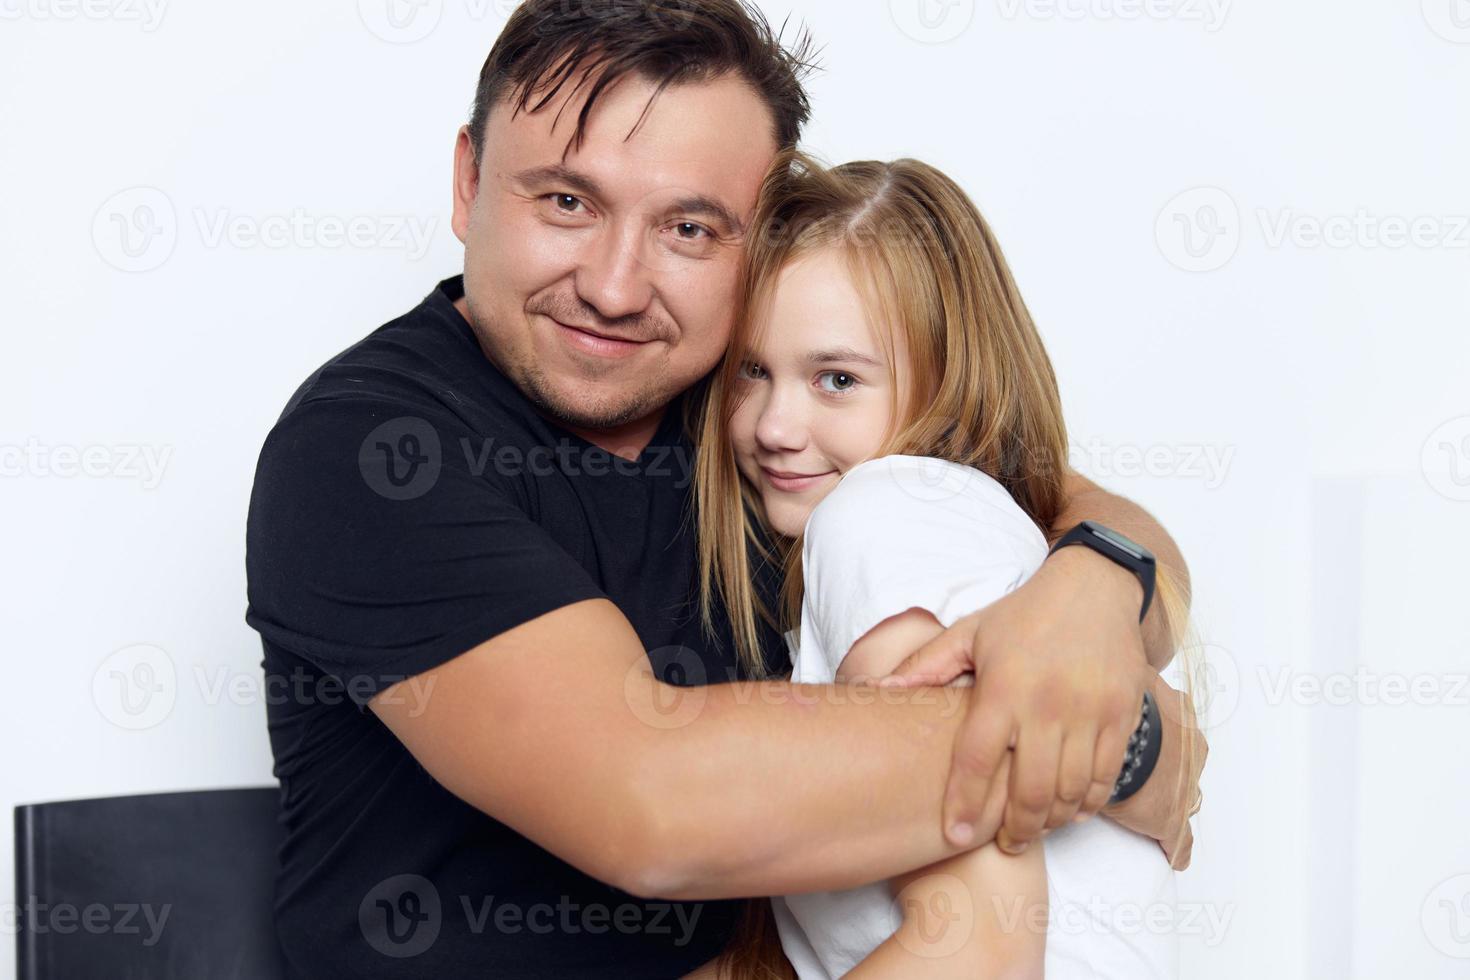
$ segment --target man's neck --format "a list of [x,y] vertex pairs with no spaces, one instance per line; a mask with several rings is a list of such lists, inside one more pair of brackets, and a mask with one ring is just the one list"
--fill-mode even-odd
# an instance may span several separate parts
[[[554,419],[548,419],[566,430],[612,454],[632,461],[636,460],[651,441],[664,417],[666,407],[662,407],[649,415],[617,427],[602,429],[586,429],[572,426]],[[466,299],[462,296],[452,302],[468,324],[473,324]],[[485,340],[474,330],[483,350]]]
[[636,460],[655,435],[667,409],[661,408],[654,413],[644,418],[610,429],[585,429],[558,423],[568,431],[614,455],[630,460]]

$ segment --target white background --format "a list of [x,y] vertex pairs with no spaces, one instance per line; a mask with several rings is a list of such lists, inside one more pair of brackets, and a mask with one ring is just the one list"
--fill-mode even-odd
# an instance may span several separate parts
[[[775,20],[793,11],[826,46],[808,145],[828,159],[920,157],[953,173],[992,220],[1057,364],[1080,467],[1153,509],[1191,561],[1210,672],[1212,747],[1193,867],[1180,880],[1187,977],[1437,978],[1470,976],[1470,626],[1464,556],[1470,543],[1470,247],[1469,2],[1454,0],[921,0],[789,0],[764,4]],[[244,625],[243,525],[257,449],[287,397],[310,370],[459,271],[462,253],[448,226],[451,150],[480,66],[509,5],[484,0],[400,0],[395,23],[385,1],[0,0],[0,365],[0,532],[5,681],[1,804],[269,782],[257,636]],[[122,710],[111,674],[151,663],[167,689],[143,720]],[[364,220],[354,245],[320,227],[285,242],[250,237],[299,212],[304,222]],[[66,451],[91,448],[91,474],[68,474]],[[0,977],[13,972],[13,929],[0,938]],[[11,851],[0,847],[0,877],[10,898]]]

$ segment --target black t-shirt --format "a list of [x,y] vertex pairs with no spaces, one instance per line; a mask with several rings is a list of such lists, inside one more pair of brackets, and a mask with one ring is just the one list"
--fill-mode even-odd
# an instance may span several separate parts
[[591,878],[439,786],[365,705],[376,692],[444,662],[523,622],[573,602],[602,596],[614,601],[635,628],[657,673],[673,683],[714,683],[738,675],[731,642],[706,640],[695,603],[695,550],[689,514],[692,455],[677,402],[638,461],[621,460],[546,421],[484,354],[453,302],[464,290],[459,277],[445,281],[412,312],[383,326],[320,368],[297,391],[262,446],[247,529],[248,623],[262,635],[270,733],[286,831],[278,877],[276,919],[281,944],[295,972],[306,978],[675,977],[717,954],[730,936],[738,903],[645,901]]

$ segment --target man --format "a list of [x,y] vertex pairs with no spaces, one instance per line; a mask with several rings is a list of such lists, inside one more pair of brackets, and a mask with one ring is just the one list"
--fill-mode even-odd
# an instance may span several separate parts
[[[266,672],[293,693],[269,707],[286,834],[278,885],[277,928],[291,968],[303,977],[678,976],[717,954],[732,930],[735,897],[846,887],[915,869],[995,838],[1010,849],[1106,803],[1144,692],[1170,655],[1160,614],[1138,625],[1139,581],[1082,547],[1060,550],[1027,585],[918,653],[911,674],[984,666],[976,689],[888,691],[870,699],[776,682],[735,683],[728,638],[705,636],[694,605],[694,545],[686,517],[690,453],[682,413],[727,340],[742,238],[763,174],[779,148],[794,144],[809,110],[800,82],[805,49],[791,53],[741,0],[529,1],[513,14],[482,70],[473,116],[456,141],[453,228],[465,245],[465,272],[319,369],[294,395],[262,449],[248,525],[249,623],[262,633]],[[1122,529],[1182,570],[1170,539],[1138,509],[1082,482],[1060,531],[1086,517]],[[1112,816],[1161,840],[1181,826],[1177,757],[1166,756],[1159,774]]]

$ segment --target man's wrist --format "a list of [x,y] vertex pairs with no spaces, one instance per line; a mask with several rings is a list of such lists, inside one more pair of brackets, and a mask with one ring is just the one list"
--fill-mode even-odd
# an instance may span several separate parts
[[1046,567],[1086,582],[1089,591],[1102,590],[1117,596],[1119,601],[1135,615],[1143,600],[1144,592],[1142,584],[1134,573],[1090,548],[1074,546],[1061,549],[1050,554],[1044,563]]

